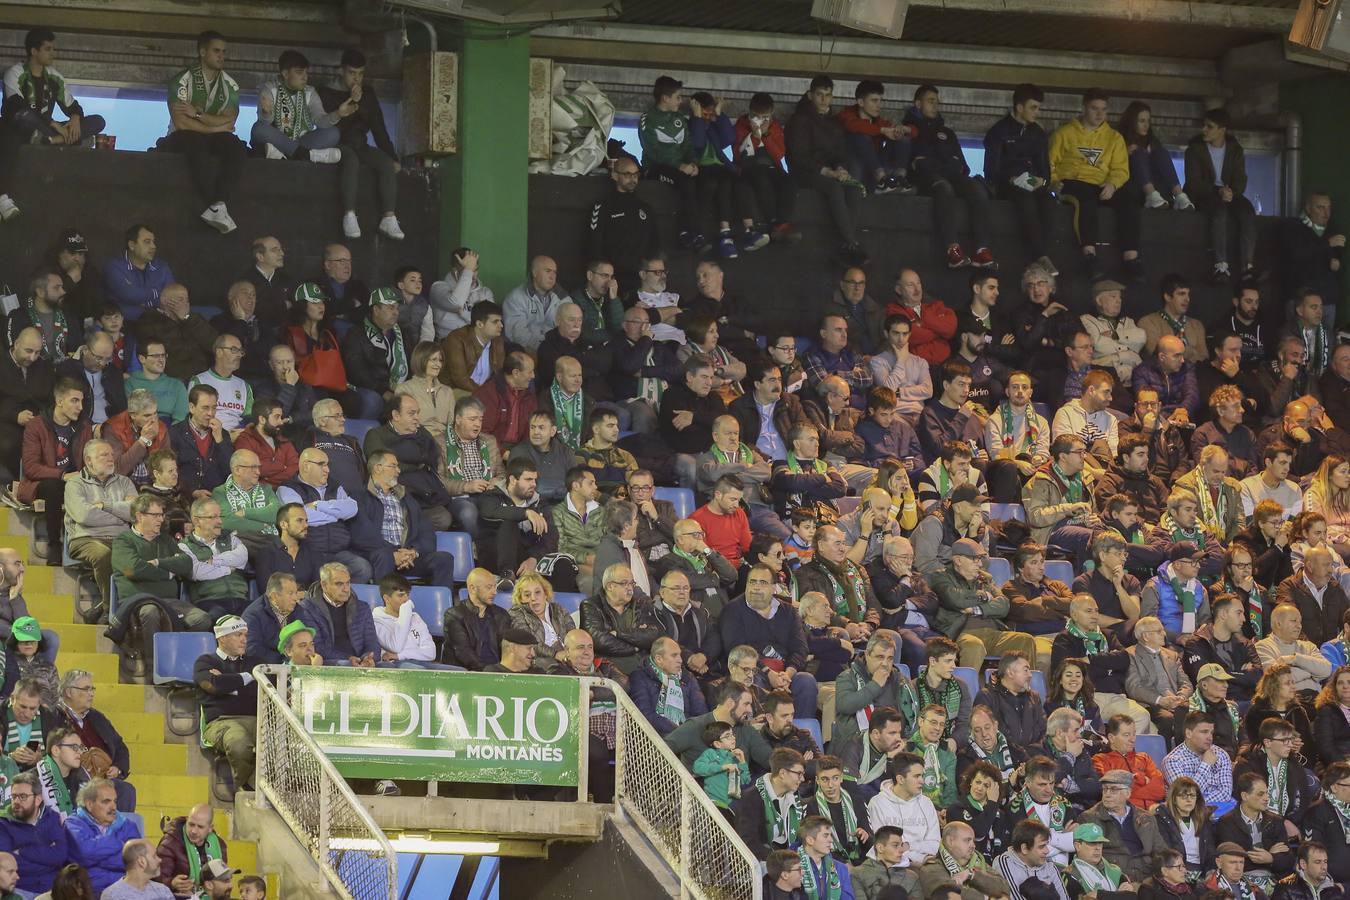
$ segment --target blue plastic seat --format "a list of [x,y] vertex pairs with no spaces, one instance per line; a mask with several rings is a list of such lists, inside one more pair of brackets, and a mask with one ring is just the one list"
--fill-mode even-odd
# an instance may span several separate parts
[[570,614],[574,614],[578,613],[581,603],[586,599],[586,595],[582,593],[566,592],[555,592],[554,599],[559,604]]
[[1047,560],[1045,564],[1045,578],[1059,581],[1067,585],[1071,585],[1075,577],[1073,565],[1069,560]]
[[444,586],[417,585],[412,587],[410,596],[415,610],[426,623],[432,637],[443,637],[443,616],[452,604],[452,588]]
[[990,515],[992,519],[1003,521],[1014,520],[1022,522],[1026,522],[1026,516],[1024,508],[1020,503],[990,503]]
[[1135,751],[1147,754],[1155,763],[1161,769],[1164,758],[1167,752],[1166,738],[1159,734],[1140,734],[1135,737]]
[[654,499],[672,502],[677,519],[687,518],[695,509],[694,493],[687,488],[667,487],[656,487],[653,494]]
[[975,669],[968,667],[961,667],[959,666],[954,669],[954,676],[966,685],[970,693],[972,700],[979,691],[978,674]]
[[447,532],[437,531],[436,536],[436,550],[451,553],[454,558],[453,578],[456,583],[466,583],[469,572],[475,567],[475,563],[471,536],[464,532]]
[[379,422],[375,420],[347,418],[345,422],[345,433],[355,438],[359,444],[363,444],[366,433],[372,429],[379,426]]
[[135,825],[137,833],[144,838],[145,830],[143,817],[140,813],[132,812],[121,814]]
[[809,732],[816,743],[816,746],[823,749],[824,745],[821,724],[819,720],[815,718],[795,718],[793,721],[795,726]]
[[194,665],[198,658],[215,650],[215,641],[211,632],[156,632],[153,639],[154,658],[153,671],[153,682],[157,685],[181,683],[192,684]]
[[907,679],[911,679],[913,677],[907,664],[901,663],[896,663],[895,666],[898,671]]
[[1031,673],[1030,689],[1035,691],[1044,701],[1047,695],[1047,687],[1044,673],[1037,669],[1033,669]]
[[995,586],[1000,588],[1010,580],[1012,576],[1012,569],[1010,561],[1002,557],[994,557],[990,556],[988,560],[987,569],[993,579]]
[[352,584],[351,589],[353,594],[372,608],[381,607],[383,603],[378,586],[370,584]]
[[[500,592],[494,595],[494,604],[499,607],[509,611],[512,607],[512,594],[508,592]],[[467,593],[464,598],[467,600]]]

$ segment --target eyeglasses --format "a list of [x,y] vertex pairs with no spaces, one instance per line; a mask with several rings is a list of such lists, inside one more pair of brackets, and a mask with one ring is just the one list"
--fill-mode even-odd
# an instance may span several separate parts
[[1230,565],[1231,568],[1236,569],[1249,569],[1253,568],[1253,564],[1250,562],[1242,563],[1236,562],[1232,562]]
[[785,353],[795,353],[796,349],[795,345],[782,346],[780,345],[775,345],[772,349]]
[[609,584],[624,587],[632,587],[637,583],[631,579],[629,580],[618,580],[610,581]]
[[218,349],[231,354],[242,355],[243,351],[242,347],[226,346]]
[[72,749],[78,752],[83,753],[86,749],[85,745],[78,743],[73,744],[67,743],[62,743],[55,746],[61,749]]
[[785,770],[787,774],[790,774],[800,778],[804,778],[806,773],[804,769],[792,769],[788,770]]
[[701,539],[705,539],[705,533],[702,531],[693,532],[691,531],[679,535],[679,537],[691,537]]
[[91,694],[95,693],[97,689],[95,686],[89,685],[84,686],[71,686],[69,690],[84,692]]
[[151,353],[141,354],[144,358],[149,359],[167,359],[167,354],[163,352],[160,353]]

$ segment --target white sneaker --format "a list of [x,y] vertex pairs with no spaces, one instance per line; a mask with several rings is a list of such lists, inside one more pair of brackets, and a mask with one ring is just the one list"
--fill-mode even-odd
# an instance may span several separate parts
[[339,162],[341,158],[341,150],[338,148],[326,148],[328,149],[312,150],[309,151],[310,162],[326,164],[335,164]]
[[209,225],[223,234],[229,234],[238,227],[229,214],[224,202],[212,205],[202,212],[200,218]]
[[8,221],[20,215],[20,209],[8,195],[0,195],[0,221]]
[[395,240],[402,240],[406,237],[402,231],[397,216],[389,215],[382,218],[378,227],[379,231],[388,237]]
[[1154,190],[1146,197],[1145,204],[1148,208],[1153,209],[1161,208],[1166,206],[1167,202],[1157,190]]
[[342,224],[344,235],[350,239],[358,239],[362,236],[358,220],[354,211],[348,211],[343,214]]
[[376,795],[391,797],[396,797],[401,796],[401,791],[394,781],[388,779],[384,779],[377,782],[375,789]]
[[1180,192],[1173,197],[1173,206],[1175,210],[1181,211],[1193,209],[1194,205],[1188,196],[1185,192]]
[[280,150],[271,143],[267,143],[265,146],[265,158],[275,160],[283,160],[287,158]]

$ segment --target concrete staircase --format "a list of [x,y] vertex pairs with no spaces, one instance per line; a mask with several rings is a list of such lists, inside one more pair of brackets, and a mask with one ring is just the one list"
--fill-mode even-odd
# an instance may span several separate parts
[[[238,837],[233,806],[213,799],[211,789],[212,762],[198,748],[195,736],[185,738],[171,734],[165,720],[166,692],[149,684],[128,683],[119,679],[119,657],[114,644],[103,635],[104,626],[82,624],[76,611],[76,599],[96,591],[91,578],[78,579],[62,568],[45,566],[31,550],[32,516],[0,508],[0,547],[15,548],[29,560],[22,591],[31,614],[61,637],[56,667],[63,673],[74,667],[92,672],[96,689],[95,706],[110,718],[130,748],[131,782],[137,788],[137,812],[143,817],[148,838],[158,841],[161,817],[185,815],[194,804],[210,801],[216,808],[216,830],[227,839],[230,864],[246,874],[258,874],[257,844]],[[269,874],[269,896],[277,896],[277,877]]]

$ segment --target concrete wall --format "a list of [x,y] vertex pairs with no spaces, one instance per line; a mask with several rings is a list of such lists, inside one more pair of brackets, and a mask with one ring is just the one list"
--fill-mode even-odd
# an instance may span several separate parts
[[594,843],[553,843],[547,859],[523,859],[502,857],[500,900],[536,900],[543,897],[589,898],[653,898],[669,896],[668,887],[655,878],[610,819],[606,824],[603,835]]
[[[1296,112],[1302,117],[1304,165],[1302,182],[1305,190],[1317,190],[1330,193],[1333,199],[1333,225],[1343,232],[1347,226],[1345,208],[1350,202],[1350,172],[1345,163],[1345,149],[1350,142],[1350,121],[1344,112],[1350,102],[1350,75],[1332,74],[1285,85],[1281,90],[1280,101],[1283,108]],[[1342,286],[1350,284],[1350,268],[1342,267]]]

